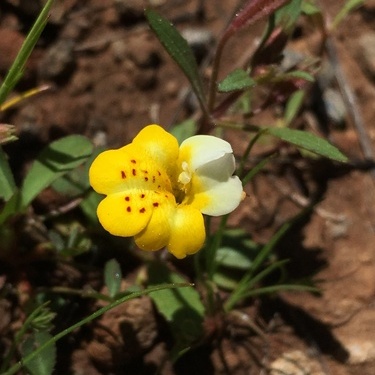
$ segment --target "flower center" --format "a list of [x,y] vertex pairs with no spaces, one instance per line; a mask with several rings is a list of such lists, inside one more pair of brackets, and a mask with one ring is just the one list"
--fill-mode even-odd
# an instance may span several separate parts
[[189,167],[189,164],[185,161],[183,161],[181,165],[182,171],[179,175],[178,178],[178,191],[175,192],[175,195],[177,203],[180,204],[188,193],[189,187],[192,177],[192,173]]
[[188,163],[185,161],[183,161],[182,164],[182,171],[179,176],[178,179],[179,183],[180,183],[184,186],[190,183],[192,175],[191,171],[190,171]]

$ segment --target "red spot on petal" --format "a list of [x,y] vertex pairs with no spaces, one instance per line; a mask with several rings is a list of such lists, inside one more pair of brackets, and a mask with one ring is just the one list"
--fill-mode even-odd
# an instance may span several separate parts
[[121,178],[124,179],[126,178],[126,173],[123,171],[121,171]]
[[132,159],[131,162],[131,163],[136,164],[136,160]]
[[146,180],[144,181],[148,181],[148,177],[143,178]]
[[145,197],[145,194],[141,194],[140,197],[143,198]]
[[152,181],[154,184],[156,179],[154,175],[152,178]]
[[130,197],[128,196],[126,196],[125,199],[125,201],[130,201]]
[[154,202],[153,205],[154,207],[158,207],[159,205],[159,203],[158,202]]
[[132,169],[132,172],[133,176],[136,176],[136,169]]
[[129,205],[126,210],[128,211],[126,212],[131,212],[131,207]]
[[159,176],[161,176],[161,172],[159,171],[157,171]]
[[147,210],[145,208],[141,208],[139,211],[141,213],[143,213]]

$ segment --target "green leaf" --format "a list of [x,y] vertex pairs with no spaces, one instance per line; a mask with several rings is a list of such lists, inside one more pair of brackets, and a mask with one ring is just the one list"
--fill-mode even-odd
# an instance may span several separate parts
[[217,270],[214,275],[213,278],[213,282],[219,287],[228,291],[232,291],[235,290],[238,285],[239,282],[238,278],[236,279],[233,274],[228,274],[219,270]]
[[288,4],[284,6],[275,12],[276,25],[281,27],[285,32],[289,34],[293,31],[297,21],[301,13],[301,8],[302,0],[291,0]]
[[6,202],[0,214],[0,225],[1,225],[10,217],[19,212],[20,208],[19,202],[20,200],[20,196],[19,191],[16,191],[14,195]]
[[301,8],[302,12],[303,13],[308,16],[313,16],[313,15],[321,13],[321,11],[320,9],[315,3],[307,1],[304,1],[302,4]]
[[[176,340],[176,346],[180,349],[189,347],[194,342],[202,337],[203,331],[202,325],[205,309],[198,293],[194,288],[182,288],[180,289],[161,290],[150,294],[160,314],[165,318],[169,325],[172,333]],[[148,272],[150,285],[158,285],[166,282],[171,283],[180,283],[187,282],[180,275],[172,271],[163,264],[154,262],[150,265]]]
[[85,191],[89,189],[89,185],[88,176],[86,169],[81,166],[64,175],[59,178],[51,184],[52,188],[59,193],[65,196],[73,198],[82,195]]
[[176,125],[170,129],[170,133],[176,137],[177,139],[179,144],[180,144],[186,139],[190,137],[195,135],[197,130],[197,125],[195,120],[191,119],[187,119],[181,123]]
[[219,265],[217,266],[240,270],[246,270],[250,268],[254,259],[260,250],[260,246],[249,238],[249,236],[247,232],[241,229],[226,229],[223,235],[222,242],[222,246],[217,249],[215,262]]
[[98,194],[94,191],[90,191],[85,197],[81,203],[80,202],[80,206],[83,212],[88,219],[92,224],[97,224],[99,223],[98,218],[96,213],[98,205],[103,198],[103,196]]
[[52,184],[58,178],[76,168],[86,160],[92,153],[93,147],[90,141],[85,137],[78,135],[71,135],[53,142],[45,148],[37,159],[33,164],[24,181],[21,191],[21,207],[25,207],[44,189]]
[[315,80],[314,76],[313,76],[309,73],[305,71],[301,71],[297,70],[295,71],[293,71],[285,73],[280,76],[282,80],[289,79],[302,79],[309,82],[314,82]]
[[364,4],[365,0],[347,0],[341,9],[335,17],[332,23],[332,30],[336,28],[349,13],[356,8]]
[[250,267],[252,262],[250,257],[246,253],[243,249],[239,249],[232,247],[227,246],[223,246],[218,249],[216,253],[217,263],[222,266],[227,267],[241,269],[246,269]]
[[122,273],[120,265],[116,259],[112,259],[108,261],[107,261],[105,265],[104,272],[104,277],[105,285],[107,286],[109,295],[112,298],[116,296],[120,291],[121,287],[122,275]]
[[286,128],[268,128],[267,133],[285,141],[324,157],[341,162],[347,162],[347,157],[340,152],[337,148],[332,145],[326,140],[315,135],[304,131]]
[[[24,365],[32,375],[48,375],[52,374],[56,361],[56,349],[55,345],[50,345],[44,349],[36,356],[31,360]],[[47,342],[52,338],[52,335],[46,331],[41,331],[33,334],[28,337],[22,346],[22,351],[23,357],[27,356],[32,353],[36,349]]]
[[6,155],[2,148],[0,146],[0,198],[5,199],[3,200],[8,201],[14,194],[16,190],[16,186],[13,177]]
[[23,357],[22,361],[17,361],[11,368],[7,370],[6,375],[13,375],[19,372],[20,369],[31,362],[50,346],[53,345],[62,338],[66,336],[81,327],[91,322],[110,310],[130,300],[141,297],[160,290],[171,288],[170,289],[187,287],[190,285],[185,283],[186,284],[179,284],[159,285],[125,295],[101,308],[90,315],[85,317],[74,324],[63,330],[42,344],[28,355]]
[[227,75],[218,85],[218,92],[228,92],[241,90],[253,87],[257,84],[253,79],[249,77],[249,74],[245,70],[241,69],[236,69]]
[[204,112],[208,111],[206,108],[207,106],[202,83],[197,64],[193,53],[187,42],[168,20],[153,10],[148,9],[145,12],[146,17],[150,26],[169,54],[180,67],[188,79],[191,84],[192,88],[196,95]]
[[298,90],[292,94],[288,100],[286,106],[284,116],[284,121],[286,126],[288,126],[294,119],[297,115],[303,103],[305,96],[305,91],[303,90]]

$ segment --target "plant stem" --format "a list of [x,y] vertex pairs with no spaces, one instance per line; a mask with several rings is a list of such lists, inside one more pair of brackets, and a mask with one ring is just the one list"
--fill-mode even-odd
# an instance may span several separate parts
[[49,340],[39,347],[33,352],[18,362],[14,365],[7,371],[0,375],[12,375],[18,372],[25,364],[29,362],[49,346],[55,343],[62,338],[72,332],[76,329],[90,322],[112,309],[129,300],[150,294],[150,293],[166,289],[171,289],[179,287],[185,287],[190,286],[193,284],[179,283],[174,284],[164,284],[148,288],[144,290],[139,292],[135,292],[119,299],[98,310],[92,314],[73,325],[54,336]]

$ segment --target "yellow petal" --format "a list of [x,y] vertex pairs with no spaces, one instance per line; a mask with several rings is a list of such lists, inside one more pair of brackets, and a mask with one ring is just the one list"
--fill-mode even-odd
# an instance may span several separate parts
[[108,194],[113,192],[124,184],[126,173],[125,168],[128,162],[130,165],[131,156],[127,151],[127,146],[120,149],[105,151],[98,155],[91,165],[89,172],[90,183],[94,190],[101,194]]
[[142,232],[135,236],[135,242],[141,249],[151,251],[159,250],[167,245],[169,241],[171,231],[170,220],[176,209],[175,197],[171,194],[162,193],[164,194],[154,195],[153,208],[153,214],[148,224]]
[[113,235],[126,237],[136,235],[144,229],[150,220],[153,211],[152,198],[148,197],[149,192],[143,192],[140,190],[136,190],[132,192],[112,194],[103,199],[98,206],[97,213],[101,225],[109,232]]
[[177,139],[158,125],[153,124],[145,127],[140,132],[133,140],[133,144],[143,148],[148,157],[157,161],[158,164],[166,170],[169,176],[172,176],[175,172],[176,159],[178,158],[179,148]]
[[194,254],[202,248],[205,240],[205,229],[203,217],[199,210],[189,206],[183,206],[179,205],[175,211],[171,219],[171,233],[168,245],[167,244],[168,251],[172,253],[176,258],[181,259],[186,257],[186,255]]
[[131,189],[140,189],[154,191],[172,191],[170,179],[163,167],[158,164],[158,160],[154,160],[146,156],[143,149],[135,145],[131,144],[119,149],[106,151],[98,155],[92,164],[89,171],[90,183],[93,188],[99,193],[108,195],[121,192],[125,192]]

